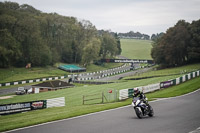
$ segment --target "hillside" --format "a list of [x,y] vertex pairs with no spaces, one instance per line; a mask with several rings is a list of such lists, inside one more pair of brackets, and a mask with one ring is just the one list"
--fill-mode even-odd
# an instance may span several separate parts
[[149,40],[145,40],[129,39],[121,39],[120,42],[121,40],[121,45],[122,51],[121,55],[126,57],[130,59],[152,59],[150,54],[151,52],[152,44],[151,46],[151,41]]

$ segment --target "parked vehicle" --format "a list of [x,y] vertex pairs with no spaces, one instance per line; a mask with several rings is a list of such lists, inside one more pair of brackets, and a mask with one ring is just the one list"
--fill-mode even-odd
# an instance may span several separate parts
[[30,89],[28,89],[27,93],[29,94],[33,93],[33,91],[31,87]]
[[18,90],[14,93],[17,95],[22,95],[26,93],[26,91],[24,87],[18,87]]
[[145,116],[147,115],[151,117],[154,115],[154,112],[152,107],[148,104],[149,105],[145,104],[142,100],[141,101],[139,97],[134,97],[132,103],[132,105],[138,118],[140,118],[140,119]]

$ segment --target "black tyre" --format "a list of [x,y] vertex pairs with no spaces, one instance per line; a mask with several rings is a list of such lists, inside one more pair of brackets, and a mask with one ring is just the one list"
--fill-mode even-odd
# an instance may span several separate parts
[[153,117],[154,116],[154,112],[152,107],[149,105],[149,112],[148,116]]
[[142,112],[137,108],[135,108],[135,111],[138,118],[141,119],[142,117]]

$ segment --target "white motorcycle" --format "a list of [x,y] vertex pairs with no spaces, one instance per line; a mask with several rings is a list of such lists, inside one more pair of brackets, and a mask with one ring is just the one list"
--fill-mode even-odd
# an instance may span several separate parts
[[148,104],[149,105],[146,104],[142,101],[141,101],[139,97],[134,97],[132,103],[132,105],[138,118],[140,118],[140,119],[145,116],[148,115],[148,116],[153,117],[154,113],[153,108]]

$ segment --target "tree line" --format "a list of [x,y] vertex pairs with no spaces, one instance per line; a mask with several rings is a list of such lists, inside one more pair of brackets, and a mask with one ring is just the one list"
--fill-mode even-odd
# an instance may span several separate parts
[[57,62],[72,63],[77,63],[85,65],[85,66],[93,62],[93,60],[97,60],[101,58],[111,57],[120,54],[121,50],[120,41],[116,33],[114,36],[107,31],[103,31],[99,32],[91,22],[86,20],[79,21],[74,17],[70,17],[62,16],[56,13],[44,13],[27,4],[20,5],[14,2],[0,2],[0,68],[6,68],[11,66],[20,67],[24,67],[27,63],[31,63],[33,67],[34,66],[41,66],[52,65]]
[[150,38],[150,36],[146,34],[143,34],[139,32],[135,32],[131,31],[130,32],[124,33],[118,33],[118,35],[120,38],[124,38],[135,39],[140,39],[149,40]]
[[199,63],[200,61],[200,20],[194,21],[191,23],[189,23],[184,20],[179,20],[175,25],[167,30],[166,33],[158,34],[153,37],[153,43],[152,45],[153,47],[151,51],[151,55],[154,60],[156,64],[160,64],[160,66],[164,68],[167,67],[171,67],[184,65],[190,63]]

